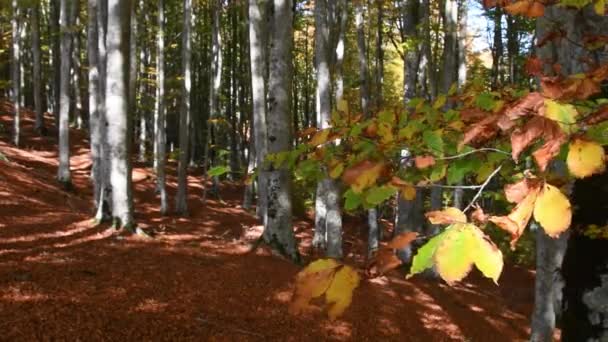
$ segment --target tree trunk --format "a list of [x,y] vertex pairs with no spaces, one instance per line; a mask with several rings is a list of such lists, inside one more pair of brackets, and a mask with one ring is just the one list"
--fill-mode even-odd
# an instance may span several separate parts
[[166,155],[165,102],[165,83],[164,32],[165,28],[164,7],[164,0],[158,0],[158,26],[157,47],[158,51],[157,56],[157,94],[157,112],[155,116],[155,164],[157,180],[157,190],[160,194],[161,205],[160,208],[161,215],[166,215],[168,211],[168,200],[167,196],[165,175]]
[[[270,17],[271,29],[269,83],[267,135],[268,153],[278,153],[291,151],[293,135],[291,124],[291,104],[293,37],[293,16],[291,0],[273,0],[273,11]],[[300,262],[300,257],[294,234],[292,220],[292,184],[291,173],[287,168],[272,168],[268,173],[267,183],[268,195],[267,210],[264,221],[265,227],[263,238],[273,249],[286,256],[295,262]]]
[[20,21],[20,6],[18,0],[12,0],[12,6],[13,14],[11,22],[12,30],[12,100],[14,107],[13,138],[13,142],[15,146],[19,146],[20,142],[20,114],[21,108],[20,104],[21,90],[21,78],[20,61],[21,57]]
[[31,19],[32,23],[32,43],[33,65],[33,86],[35,113],[35,131],[42,135],[46,135],[46,129],[44,121],[44,114],[42,98],[42,67],[41,48],[40,25],[40,3],[34,3],[32,10],[32,15]]
[[[576,228],[584,228],[592,223],[603,227],[607,222],[604,197],[595,195],[606,191],[606,174],[577,182],[574,187],[573,206],[574,210],[572,247],[567,246],[565,234],[557,240],[551,240],[542,231],[537,234],[537,261],[535,307],[532,319],[532,341],[551,341],[554,326],[562,308],[560,304],[564,282],[560,276],[561,269],[565,278],[563,324],[562,337],[563,341],[602,341],[608,338],[608,330],[605,323],[607,315],[608,299],[606,295],[605,271],[606,267],[606,243],[601,241],[591,242],[577,234]],[[602,64],[608,61],[608,57],[591,52],[584,47],[584,36],[599,36],[608,34],[608,18],[598,16],[590,6],[580,11],[556,6],[546,7],[544,17],[538,18],[536,36],[544,37],[554,31],[557,24],[567,36],[562,39],[550,42],[537,49],[537,56],[545,62],[545,73],[549,75],[553,70],[552,66],[557,62],[561,67],[561,75],[566,77],[588,71],[588,65],[580,61],[590,59]],[[566,259],[562,267],[564,253]]]
[[178,171],[178,190],[176,200],[176,213],[186,216],[188,214],[187,195],[187,189],[188,185],[187,178],[187,173],[189,161],[189,155],[188,153],[190,141],[189,137],[190,119],[191,70],[191,62],[192,58],[191,41],[192,11],[192,0],[184,0],[184,10],[182,40],[182,67],[183,71],[182,100],[180,116],[179,137],[180,149]]
[[111,163],[112,207],[115,227],[130,230],[134,227],[133,214],[132,189],[132,177],[131,173],[129,132],[128,95],[128,68],[129,52],[128,31],[130,0],[108,0],[107,46],[106,107],[107,131],[107,137],[110,149]]
[[502,11],[500,8],[496,8],[494,15],[494,37],[493,48],[492,81],[492,88],[497,89],[500,85],[501,76],[500,74],[501,72],[500,67],[502,59],[503,52],[502,33]]
[[61,82],[61,58],[60,60],[61,48],[60,39],[61,33],[59,25],[60,9],[60,0],[50,0],[50,15],[49,20],[51,40],[51,60],[53,80],[52,83],[52,100],[53,116],[55,121],[56,127],[59,127],[60,90]]
[[82,105],[82,97],[80,84],[81,80],[80,41],[80,33],[73,28],[79,27],[80,23],[80,5],[79,1],[71,1],[69,24],[71,28],[71,32],[70,37],[72,45],[71,54],[72,61],[71,70],[73,97],[71,104],[73,117],[76,121],[76,125],[77,129],[82,129],[84,123]]
[[264,72],[266,61],[265,51],[267,38],[265,37],[267,31],[265,24],[267,14],[264,12],[267,7],[267,1],[249,0],[249,31],[251,84],[253,117],[253,139],[255,146],[256,158],[256,162],[258,170],[258,186],[257,213],[258,217],[263,218],[266,214],[267,191],[266,170],[265,161],[268,149],[267,137],[266,88]]
[[[96,211],[101,215],[103,203],[100,198],[103,187],[103,169],[102,165],[103,161],[102,157],[103,151],[102,145],[103,131],[102,125],[105,121],[102,117],[101,113],[99,109],[100,103],[99,84],[100,80],[99,76],[98,17],[98,0],[88,0],[88,23],[87,28],[88,32],[87,39],[88,60],[89,66],[88,70],[89,76],[88,88],[89,96],[89,122],[91,151],[92,167],[92,176],[94,192],[93,191]],[[103,217],[98,217],[100,222]]]
[[375,75],[375,84],[376,88],[375,92],[376,106],[376,110],[380,110],[383,105],[383,90],[384,68],[384,58],[383,39],[384,17],[384,10],[382,1],[377,1],[377,16],[376,39],[376,55],[375,66],[376,70]]
[[[315,214],[315,232],[313,240],[313,245],[318,248],[325,248],[327,257],[342,258],[342,224],[340,208],[340,196],[339,189],[335,181],[329,177],[319,182],[316,193]],[[316,0],[315,5],[315,31],[316,39],[315,52],[316,72],[317,76],[316,97],[317,128],[324,129],[329,127],[331,117],[331,78],[330,43],[329,12],[327,0]]]
[[138,107],[137,100],[137,91],[138,59],[137,45],[138,31],[137,4],[138,0],[131,0],[129,16],[130,20],[129,53],[129,74],[128,97],[128,114],[134,117]]
[[61,0],[60,13],[61,47],[61,72],[60,95],[60,100],[59,104],[60,108],[59,117],[59,165],[57,179],[64,187],[69,188],[71,185],[70,160],[69,131],[70,97],[70,80],[72,39],[70,34],[69,11],[69,4],[67,0]]

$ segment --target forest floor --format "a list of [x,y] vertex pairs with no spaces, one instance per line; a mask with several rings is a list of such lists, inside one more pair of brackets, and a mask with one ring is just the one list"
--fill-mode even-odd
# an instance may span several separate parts
[[[65,192],[56,182],[57,154],[56,129],[51,127],[46,138],[33,134],[33,113],[25,112],[21,149],[10,144],[12,118],[7,103],[0,105],[0,151],[9,161],[0,161],[0,340],[15,341],[105,340],[110,341],[200,341],[204,340],[235,341],[277,340],[286,341],[354,340],[359,341],[522,341],[527,339],[533,298],[534,271],[507,266],[498,286],[476,274],[454,287],[419,277],[407,281],[398,270],[380,278],[364,280],[354,294],[353,304],[339,321],[330,322],[322,308],[296,318],[288,313],[294,277],[300,268],[260,248],[251,253],[251,236],[259,230],[255,216],[240,207],[243,190],[238,184],[224,183],[221,187],[221,201],[212,196],[202,205],[203,183],[195,171],[189,180],[191,217],[161,217],[151,167],[140,164],[134,166],[134,193],[137,224],[157,236],[152,239],[121,236],[107,225],[95,226],[91,223],[92,191],[88,176],[90,169],[88,141],[83,131],[71,130],[73,192]],[[362,267],[366,241],[363,222],[347,217],[345,232],[347,263]],[[296,231],[305,260],[311,260],[310,242],[312,230],[310,217],[296,221]],[[169,195],[172,200],[176,189],[175,165],[171,164],[168,180]]]

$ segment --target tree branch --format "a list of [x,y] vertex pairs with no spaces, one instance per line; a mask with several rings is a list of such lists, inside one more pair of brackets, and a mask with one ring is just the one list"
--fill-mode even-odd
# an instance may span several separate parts
[[473,206],[477,201],[483,192],[484,190],[493,178],[499,173],[502,168],[502,165],[500,165],[486,180],[480,187],[478,192],[476,194],[473,199],[469,204],[463,211],[465,213],[473,207]]

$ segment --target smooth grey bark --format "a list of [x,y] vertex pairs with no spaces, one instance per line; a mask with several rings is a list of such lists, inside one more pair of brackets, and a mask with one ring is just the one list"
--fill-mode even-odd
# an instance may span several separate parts
[[420,23],[420,31],[418,34],[421,38],[421,42],[420,61],[418,65],[419,75],[418,79],[420,96],[424,97],[432,100],[438,96],[436,71],[431,44],[430,9],[430,0],[422,0],[419,5],[418,16]]
[[500,68],[502,60],[503,52],[502,29],[502,10],[496,7],[494,15],[494,34],[492,52],[493,59],[492,70],[492,88],[496,89],[500,86],[501,76]]
[[57,128],[59,125],[60,90],[61,78],[61,61],[60,56],[61,52],[60,39],[61,34],[59,25],[60,9],[60,0],[49,0],[50,8],[49,19],[51,47],[50,51],[51,59],[50,61],[52,73],[52,107],[54,120]]
[[158,0],[158,17],[157,52],[157,98],[155,118],[155,138],[154,161],[157,179],[157,190],[160,195],[160,213],[165,216],[168,211],[168,200],[166,188],[166,149],[165,108],[165,25],[164,0]]
[[376,109],[379,110],[383,107],[383,91],[384,69],[384,55],[383,40],[384,18],[384,6],[382,1],[377,1],[377,7],[376,38],[375,73],[375,95]]
[[20,6],[18,0],[12,0],[12,20],[11,18],[12,37],[12,100],[14,107],[13,138],[13,142],[15,146],[19,146],[20,142],[20,117],[21,105],[20,96],[22,84],[21,83],[21,71],[20,69],[21,51],[20,26]]
[[267,0],[249,0],[249,40],[250,62],[253,123],[253,139],[255,146],[256,163],[258,170],[258,182],[257,213],[258,217],[263,218],[266,212],[267,193],[266,182],[266,171],[265,161],[268,149],[267,136],[266,85],[264,71],[266,63],[265,49],[267,40],[266,35],[267,31],[266,26],[266,16]]
[[99,76],[99,58],[98,35],[98,0],[88,0],[87,44],[88,60],[88,88],[89,96],[88,100],[89,116],[90,143],[92,164],[91,176],[93,183],[94,197],[96,212],[99,216],[95,215],[98,221],[102,220],[102,211],[103,202],[100,198],[103,185],[103,179],[102,156],[103,150],[102,146],[103,132],[102,125],[105,121],[100,114],[99,107],[100,103]]
[[66,187],[71,186],[70,159],[69,132],[70,96],[70,83],[71,77],[70,73],[71,67],[71,59],[72,41],[70,32],[69,11],[69,2],[66,0],[61,0],[60,5],[60,16],[61,52],[61,65],[59,113],[59,165],[57,177],[58,181]]
[[[416,190],[416,199],[410,200],[403,199],[401,195],[398,196],[395,223],[395,236],[410,231],[421,232],[424,222],[424,192],[421,190]],[[419,49],[408,49],[404,55],[404,105],[407,107],[410,101],[416,97],[420,64],[419,65],[420,55]],[[401,37],[402,41],[414,40],[418,39],[418,32],[417,27],[420,22],[419,16],[420,12],[418,0],[408,0],[401,4],[400,12],[402,24],[401,27]],[[412,251],[410,246],[397,252],[399,258],[405,263],[410,263],[412,256]],[[405,149],[404,152],[410,154],[409,150]]]
[[46,135],[46,130],[44,120],[44,114],[42,98],[42,63],[41,48],[40,25],[40,4],[36,2],[31,9],[32,17],[31,15],[32,27],[32,45],[33,67],[33,89],[35,113],[35,125],[34,127],[35,131],[42,135]]
[[[335,181],[328,177],[318,183],[315,202],[315,232],[313,240],[313,245],[318,248],[324,248],[327,257],[341,258],[343,253],[342,248],[342,222],[339,202],[340,198],[339,189]],[[330,46],[329,10],[327,0],[316,0],[315,5],[315,33],[316,39],[315,51],[316,77],[317,82],[316,89],[316,101],[317,127],[321,129],[328,128],[330,124],[331,108],[331,76],[330,72],[331,64],[330,55],[331,51]]]
[[[139,144],[138,153],[139,151],[138,160],[145,163],[148,159],[147,151],[148,137],[148,110],[145,106],[141,106],[134,111],[139,114]],[[139,74],[141,78],[145,78],[147,68],[151,65],[149,59],[151,54],[149,45],[144,44],[140,50]],[[147,82],[140,80],[139,83],[139,92],[143,98],[148,92],[149,86]],[[144,18],[144,22],[148,22],[150,16],[145,11],[145,4],[144,0],[139,0],[139,6],[140,10],[143,14]]]
[[[357,34],[358,61],[359,65],[359,81],[361,106],[364,117],[367,119],[371,118],[371,107],[369,77],[369,72],[367,51],[367,47],[365,37],[364,10],[362,2],[355,4],[355,22]],[[371,254],[375,250],[379,244],[379,229],[377,221],[377,209],[373,208],[368,211],[368,254]]]
[[107,65],[107,51],[106,44],[108,16],[108,4],[107,0],[98,0],[97,7],[98,52],[99,90],[99,100],[98,104],[99,116],[99,125],[101,144],[100,143],[101,159],[101,192],[99,195],[98,210],[95,218],[98,223],[106,219],[110,219],[112,210],[112,186],[110,178],[111,174],[111,159],[109,142],[107,137],[108,133],[106,111]]
[[[600,64],[608,61],[605,55],[595,53],[586,49],[583,42],[586,35],[608,35],[608,18],[596,15],[590,5],[581,11],[555,6],[548,6],[545,10],[544,16],[537,20],[536,37],[544,37],[555,29],[556,25],[562,29],[566,36],[562,39],[550,42],[537,49],[537,56],[545,62],[545,74],[550,75],[553,71],[552,65],[557,62],[561,67],[561,76],[566,76],[587,72],[589,66],[580,60],[594,59]],[[532,331],[531,341],[550,341],[555,327],[556,317],[560,315],[563,280],[560,276],[562,261],[567,248],[567,233],[555,241],[551,239],[540,228],[537,234],[537,263],[535,301],[531,327]],[[557,171],[564,174],[563,165],[556,163],[552,167]]]
[[444,39],[443,60],[441,84],[441,91],[445,94],[447,94],[450,88],[457,81],[458,63],[458,10],[457,0],[445,0],[442,15],[443,15],[444,31]]
[[190,137],[189,139],[190,117],[190,107],[191,83],[192,79],[191,74],[192,52],[191,46],[192,16],[192,0],[184,0],[183,28],[182,35],[182,69],[183,74],[182,91],[182,99],[179,126],[179,142],[180,148],[178,170],[178,189],[176,199],[176,213],[184,216],[188,214],[187,193],[188,184],[187,179],[188,175],[189,153]]
[[561,312],[562,292],[564,283],[560,273],[561,266],[566,252],[569,236],[569,232],[562,234],[559,238],[555,239],[548,236],[541,227],[537,225],[536,234],[536,267],[535,290],[535,303],[532,315],[532,321],[531,326],[532,330],[530,341],[537,342],[548,342],[553,341],[553,333],[556,324],[557,314]]
[[[292,147],[293,135],[291,121],[291,105],[293,38],[293,4],[291,0],[273,0],[273,9],[269,19],[272,26],[270,43],[269,74],[269,87],[267,123],[267,133],[268,153],[277,153],[290,151]],[[275,167],[268,172],[267,184],[268,194],[267,208],[264,223],[263,239],[271,248],[288,257],[295,262],[300,262],[300,257],[294,234],[292,220],[292,181],[290,171],[283,167],[277,168]]]
[[107,34],[106,42],[107,46],[106,105],[107,137],[110,149],[111,162],[110,177],[112,188],[112,213],[115,227],[130,230],[134,227],[133,213],[132,181],[129,144],[128,83],[128,69],[129,51],[128,38],[129,0],[108,0],[108,11]]
[[138,29],[137,6],[138,0],[131,0],[129,17],[130,23],[129,27],[130,31],[129,42],[129,74],[128,97],[128,107],[129,115],[134,117],[138,107],[137,100],[138,53],[138,47],[137,41]]
[[[211,85],[209,89],[209,118],[214,119],[220,117],[220,100],[222,80],[223,62],[223,44],[221,32],[221,24],[222,0],[214,0],[212,3],[212,33],[211,64],[210,81]],[[205,146],[204,161],[206,166],[211,164],[210,151],[210,145],[213,144],[214,132],[214,126],[211,124],[209,128],[209,132]],[[218,193],[218,181],[217,177],[213,177],[212,183],[214,192]],[[205,185],[203,195],[203,203],[206,199],[207,193],[207,187]]]
[[[459,91],[462,91],[467,79],[467,59],[466,57],[467,53],[466,49],[467,35],[467,1],[461,0],[458,6],[458,58],[458,69],[457,82]],[[464,190],[460,188],[454,190],[453,197],[453,206],[462,210],[464,206],[463,200],[464,194]]]
[[84,122],[82,106],[81,81],[80,39],[80,33],[74,29],[80,25],[80,1],[71,1],[70,6],[70,12],[69,19],[71,44],[72,44],[71,54],[72,62],[71,66],[72,92],[73,99],[71,102],[73,117],[76,121],[76,129],[82,129]]
[[348,0],[339,0],[338,5],[338,9],[339,13],[338,17],[339,25],[339,31],[337,35],[337,40],[335,48],[335,70],[334,83],[335,103],[337,104],[344,98],[344,80],[343,67],[345,55],[347,23],[348,23]]

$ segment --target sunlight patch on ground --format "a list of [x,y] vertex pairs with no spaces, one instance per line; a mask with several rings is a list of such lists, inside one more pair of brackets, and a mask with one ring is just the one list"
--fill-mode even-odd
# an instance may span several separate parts
[[326,331],[327,335],[331,336],[333,340],[334,339],[340,340],[344,341],[352,339],[352,324],[342,321],[335,321],[331,322],[327,322],[322,325],[322,329]]
[[48,295],[38,293],[23,289],[17,286],[11,286],[4,291],[5,293],[0,296],[0,300],[4,301],[13,302],[30,302],[43,301],[49,299]]
[[168,303],[162,303],[155,299],[145,299],[134,308],[133,311],[137,312],[154,313],[159,313],[163,311],[168,307]]

